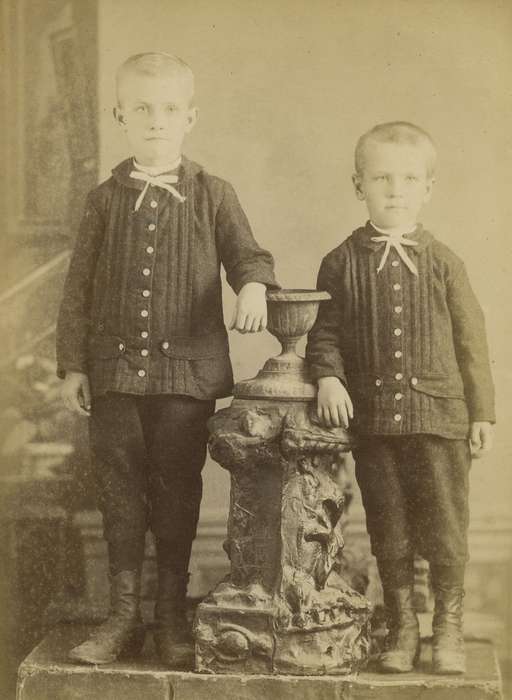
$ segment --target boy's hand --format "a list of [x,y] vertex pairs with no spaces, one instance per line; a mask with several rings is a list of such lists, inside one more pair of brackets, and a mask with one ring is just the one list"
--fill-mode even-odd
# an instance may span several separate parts
[[91,401],[90,386],[88,377],[85,373],[71,372],[67,372],[62,387],[61,393],[65,406],[70,410],[85,416],[90,416],[91,406]]
[[232,319],[229,325],[230,330],[235,329],[242,333],[258,332],[265,329],[267,324],[266,287],[263,283],[251,282],[243,286],[238,295],[236,305]]
[[493,445],[493,426],[491,423],[482,421],[474,421],[470,427],[470,439],[471,451],[473,458],[479,458],[483,453],[491,450]]
[[338,377],[332,376],[319,378],[318,382],[317,413],[320,423],[327,427],[341,427],[348,428],[349,420],[353,418],[353,406],[349,395],[346,389]]

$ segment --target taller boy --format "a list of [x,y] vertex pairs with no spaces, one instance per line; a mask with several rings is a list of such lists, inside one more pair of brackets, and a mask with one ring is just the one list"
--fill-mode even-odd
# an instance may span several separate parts
[[131,56],[118,70],[116,120],[125,133],[132,156],[118,165],[110,178],[89,194],[64,290],[57,331],[58,374],[65,379],[63,395],[68,407],[90,417],[90,439],[94,470],[109,556],[112,608],[108,620],[95,631],[89,640],[72,650],[71,657],[82,662],[105,663],[141,647],[144,636],[139,609],[140,577],[148,522],[155,536],[158,573],[155,641],[163,662],[180,663],[187,651],[185,602],[191,546],[196,532],[202,488],[201,473],[206,453],[206,422],[213,412],[216,398],[229,396],[233,381],[226,330],[223,322],[220,265],[225,267],[228,282],[238,296],[231,326],[242,332],[257,332],[266,326],[265,286],[276,286],[271,255],[257,245],[231,184],[206,173],[202,167],[182,156],[182,142],[197,121],[192,71],[181,59],[159,52]]
[[379,125],[361,137],[356,147],[354,184],[358,198],[365,201],[371,219],[323,259],[318,278],[318,288],[329,291],[333,300],[322,306],[308,342],[307,356],[318,385],[318,414],[327,425],[347,424],[352,415],[360,444],[354,452],[357,479],[361,489],[371,543],[383,585],[389,631],[386,648],[379,661],[382,672],[410,671],[420,650],[418,621],[412,605],[413,557],[416,551],[429,561],[435,597],[433,660],[436,673],[463,673],[462,608],[464,570],[467,557],[469,438],[475,453],[490,448],[494,418],[493,391],[482,311],[471,289],[462,261],[416,221],[423,204],[430,199],[436,154],[429,135],[410,123],[397,122]]

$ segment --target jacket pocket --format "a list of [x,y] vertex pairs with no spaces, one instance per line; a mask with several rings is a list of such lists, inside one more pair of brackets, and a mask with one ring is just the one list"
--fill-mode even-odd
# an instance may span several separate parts
[[89,355],[92,360],[114,359],[123,356],[126,351],[126,346],[125,342],[121,337],[113,335],[94,334],[89,337]]
[[175,336],[165,339],[160,342],[160,350],[167,357],[176,359],[197,360],[207,359],[217,357],[229,355],[229,344],[226,330],[224,329],[213,333],[193,336]]
[[411,377],[409,381],[411,388],[416,391],[435,397],[444,398],[448,398],[465,400],[464,389],[462,378],[457,374],[452,375],[420,375]]

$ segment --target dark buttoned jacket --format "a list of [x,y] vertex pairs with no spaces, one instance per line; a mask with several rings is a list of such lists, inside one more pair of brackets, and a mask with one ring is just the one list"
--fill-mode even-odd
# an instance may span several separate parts
[[145,394],[171,393],[189,395],[199,399],[211,399],[230,395],[233,381],[227,335],[223,319],[220,268],[225,267],[227,280],[236,294],[247,282],[260,282],[275,287],[272,255],[258,246],[232,186],[224,180],[209,174],[199,165],[183,157],[175,187],[186,199],[182,203],[171,193],[157,186],[149,187],[137,212],[134,206],[146,182],[129,177],[134,163],[129,158],[114,169],[111,177],[89,194],[66,280],[57,326],[57,373],[62,377],[70,370],[89,374],[93,394],[98,395],[109,391]]
[[382,270],[377,272],[385,244],[371,240],[379,234],[368,222],[323,259],[318,277],[318,288],[330,292],[332,300],[321,303],[317,320],[309,335],[306,354],[313,377],[336,376],[346,384],[354,404],[354,426],[359,433],[394,435],[417,433],[429,433],[451,438],[466,438],[470,421],[494,421],[494,390],[490,369],[483,313],[472,290],[462,261],[447,247],[420,226],[408,237],[418,245],[406,247],[407,253],[417,268],[418,276],[409,271],[393,247]]

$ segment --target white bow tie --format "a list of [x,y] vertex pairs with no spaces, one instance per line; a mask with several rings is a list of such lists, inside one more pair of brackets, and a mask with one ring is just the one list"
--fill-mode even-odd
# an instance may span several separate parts
[[378,274],[383,269],[392,246],[395,249],[402,260],[407,267],[413,274],[418,275],[418,271],[415,265],[407,254],[407,253],[403,246],[417,246],[419,242],[404,238],[404,234],[400,233],[389,233],[372,237],[371,240],[375,242],[385,242],[386,246],[379,265],[377,269]]
[[186,198],[179,193],[172,185],[178,183],[178,176],[170,174],[152,175],[138,170],[134,170],[130,173],[130,177],[139,180],[145,181],[145,185],[136,202],[134,211],[138,211],[141,205],[145,195],[148,189],[149,185],[157,186],[164,189],[172,194],[179,202],[184,202]]

